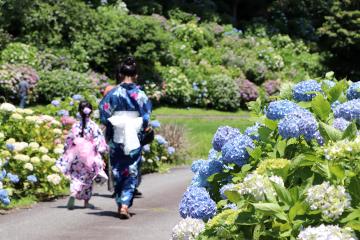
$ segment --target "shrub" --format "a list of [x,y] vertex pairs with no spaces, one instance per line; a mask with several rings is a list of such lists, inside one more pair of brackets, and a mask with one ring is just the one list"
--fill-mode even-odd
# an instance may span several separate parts
[[218,74],[210,77],[209,82],[209,96],[211,100],[211,106],[216,109],[221,110],[226,110],[233,111],[239,108],[240,102],[239,94],[235,83],[233,79],[226,75]]
[[5,49],[1,52],[1,63],[20,64],[24,64],[37,68],[39,65],[38,55],[38,51],[35,47],[21,43],[20,43],[14,42],[16,43],[11,43],[7,45]]
[[63,98],[87,91],[93,91],[93,86],[91,81],[88,77],[88,75],[68,70],[56,70],[52,71],[46,72],[41,72],[41,78],[38,84],[37,91],[40,97],[40,100],[46,102],[51,102],[53,99],[58,97]]
[[258,88],[256,85],[248,80],[245,80],[239,79],[237,80],[236,81],[237,85],[241,101],[242,104],[244,104],[248,102],[256,100],[259,95]]
[[34,102],[37,100],[38,96],[36,89],[37,89],[37,85],[39,80],[39,76],[35,70],[29,66],[25,65],[4,64],[0,66],[0,95],[3,95],[7,99],[13,101],[17,99],[19,95],[19,85],[20,81],[24,80],[28,82],[30,88],[29,101]]
[[271,96],[279,92],[281,84],[280,85],[280,81],[276,80],[269,80],[265,81],[262,85],[262,86],[268,96]]

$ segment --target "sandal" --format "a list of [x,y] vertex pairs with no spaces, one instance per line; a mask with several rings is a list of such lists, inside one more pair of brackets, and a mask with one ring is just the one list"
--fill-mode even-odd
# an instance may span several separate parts
[[126,206],[122,206],[120,209],[120,206],[118,211],[119,215],[119,218],[122,219],[130,219],[131,217],[131,216],[128,211],[128,207]]

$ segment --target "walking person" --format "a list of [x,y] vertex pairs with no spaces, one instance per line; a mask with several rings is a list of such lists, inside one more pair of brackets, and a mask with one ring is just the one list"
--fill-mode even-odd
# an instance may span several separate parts
[[111,90],[101,101],[99,106],[101,123],[106,126],[106,134],[110,150],[110,160],[114,181],[115,200],[118,206],[118,211],[120,219],[130,219],[129,209],[131,207],[138,180],[138,164],[141,158],[142,147],[140,141],[145,132],[150,131],[148,126],[151,112],[151,104],[147,96],[136,84],[137,76],[137,66],[134,58],[128,56],[118,68],[116,76],[118,85]]
[[28,82],[23,79],[19,82],[19,94],[20,102],[19,107],[21,108],[25,108],[28,96],[29,91],[29,87],[30,87]]
[[101,154],[107,151],[107,145],[102,132],[98,125],[89,118],[93,110],[91,104],[86,101],[80,101],[78,109],[81,117],[81,121],[76,122],[73,126],[67,137],[65,144],[64,153],[61,158],[57,161],[57,165],[65,175],[69,177],[71,181],[70,188],[71,194],[69,198],[67,206],[69,210],[74,209],[75,199],[84,200],[84,208],[95,208],[89,201],[92,195],[92,186],[94,179],[98,176],[108,179],[104,170],[105,163],[102,159]]

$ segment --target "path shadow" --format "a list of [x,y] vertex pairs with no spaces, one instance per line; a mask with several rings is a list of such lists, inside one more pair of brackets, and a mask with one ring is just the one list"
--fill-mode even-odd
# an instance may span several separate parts
[[[102,211],[98,212],[90,212],[86,214],[93,215],[102,217],[107,216],[105,217],[110,217],[119,218],[119,216],[117,212],[115,211]],[[136,214],[134,213],[130,213],[131,216],[135,216]]]
[[[95,206],[94,208],[85,208],[82,206],[76,206],[76,204],[72,210],[80,209],[95,210],[101,210],[101,208]],[[59,206],[55,207],[58,208],[67,209],[67,206]]]
[[113,194],[105,194],[95,193],[91,196],[100,197],[109,198],[113,198],[112,195]]

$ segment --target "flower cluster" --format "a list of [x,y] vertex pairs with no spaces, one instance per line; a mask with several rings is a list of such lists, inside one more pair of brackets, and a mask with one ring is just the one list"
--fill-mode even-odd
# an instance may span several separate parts
[[297,84],[293,87],[293,98],[297,101],[311,101],[313,97],[317,96],[315,92],[322,92],[321,85],[317,81],[313,80],[305,80],[307,81],[303,81]]
[[224,146],[227,141],[240,135],[241,134],[239,130],[238,129],[227,126],[221,126],[223,127],[219,127],[216,132],[212,141],[213,148],[217,151],[221,151],[223,146]]
[[259,95],[258,88],[254,83],[248,80],[239,80],[238,83],[239,92],[241,100],[244,102],[248,102],[256,100]]
[[275,192],[272,186],[271,182],[273,182],[282,186],[284,186],[284,182],[283,182],[282,178],[281,178],[277,176],[272,176],[269,178],[265,176],[257,174],[258,173],[252,173],[247,175],[244,179],[242,183],[237,184],[235,187],[241,195],[248,195],[253,197],[256,201],[260,201],[264,200],[266,195],[275,195]]
[[350,228],[340,228],[339,226],[335,225],[325,225],[321,224],[321,225],[317,227],[313,227],[311,226],[306,228],[300,232],[297,238],[299,240],[325,240],[329,239],[338,240],[357,240],[357,238],[354,233]]
[[216,204],[210,197],[208,193],[205,188],[190,186],[184,194],[182,198],[180,203],[179,208],[180,215],[184,218],[190,217],[197,219],[207,220],[213,217],[216,213]]
[[360,99],[356,99],[340,104],[333,109],[334,114],[335,118],[343,118],[346,120],[350,121],[354,120],[359,121],[360,119]]
[[326,159],[331,160],[335,160],[345,158],[353,159],[354,158],[360,153],[360,136],[358,136],[352,141],[350,141],[346,139],[344,140],[331,143],[327,146],[324,149],[324,154]]
[[192,163],[191,169],[193,173],[197,173],[200,169],[201,167],[204,163],[205,161],[206,163],[206,160],[200,159],[201,160],[197,160]]
[[0,202],[5,205],[9,205],[10,203],[10,201],[9,196],[7,190],[3,189],[0,188]]
[[296,111],[291,113],[287,115],[280,121],[278,125],[279,133],[284,139],[295,138],[302,136],[304,136],[306,140],[310,140],[314,138],[316,133],[318,129],[318,124],[313,114],[306,110]]
[[345,209],[349,208],[351,203],[351,198],[349,194],[345,190],[344,186],[336,186],[332,185],[328,182],[323,182],[325,183],[311,187],[307,190],[306,197],[306,201],[310,206],[311,210],[321,210],[323,216],[329,219],[336,219],[341,216]]
[[157,144],[164,145],[167,143],[167,142],[165,138],[163,136],[159,135],[155,135],[155,140],[159,143]]
[[267,94],[267,95],[271,96],[277,93],[278,91],[279,93],[280,87],[280,81],[276,80],[268,80],[266,81],[262,84],[262,85],[264,89]]
[[234,163],[238,165],[239,166],[243,166],[247,161],[249,157],[249,152],[248,154],[247,148],[254,148],[254,144],[251,138],[245,135],[240,134],[236,137],[228,141],[222,148],[222,158],[223,162],[228,163]]
[[255,125],[249,127],[245,129],[244,134],[248,136],[254,140],[259,140],[259,135],[258,131],[261,126],[260,124],[256,122]]
[[341,131],[345,131],[346,129],[350,124],[350,122],[342,118],[336,118],[336,120],[335,118],[332,126],[337,129]]
[[297,104],[288,100],[281,100],[277,101],[271,102],[266,110],[266,117],[272,120],[278,120],[283,118],[288,114],[295,111],[299,110],[300,108]]
[[356,83],[352,83],[348,89],[346,95],[348,100],[359,99],[360,97],[360,82],[354,82]]
[[188,218],[184,218],[186,219],[183,219],[173,228],[172,233],[171,240],[195,240],[198,235],[205,230],[205,224],[202,220],[198,219]]
[[256,173],[263,175],[264,174],[270,174],[283,176],[283,174],[285,174],[290,165],[290,161],[286,159],[278,158],[276,159],[267,159],[260,162],[256,170]]

